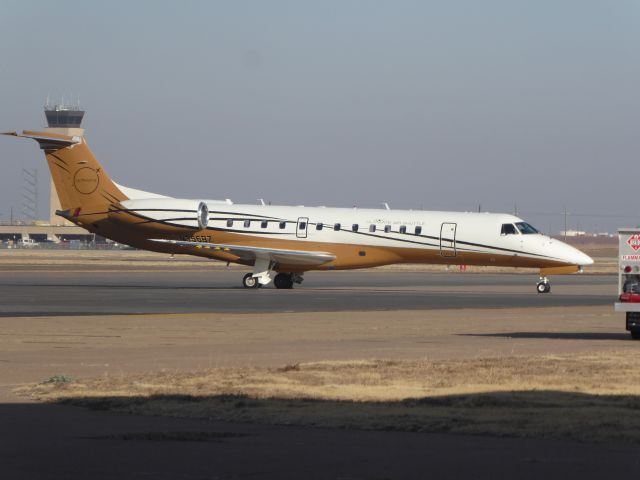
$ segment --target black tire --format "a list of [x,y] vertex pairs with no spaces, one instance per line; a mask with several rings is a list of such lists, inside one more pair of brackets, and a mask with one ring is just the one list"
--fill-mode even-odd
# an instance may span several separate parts
[[551,289],[551,288],[549,283],[539,282],[536,287],[538,293],[549,293]]
[[640,328],[632,328],[630,331],[631,336],[633,340],[640,340]]
[[283,273],[278,273],[274,279],[274,286],[278,289],[293,289],[293,280],[290,274]]
[[260,284],[259,283],[257,279],[258,278],[253,277],[253,273],[248,273],[243,277],[243,281],[242,282],[244,287],[247,288],[258,288]]

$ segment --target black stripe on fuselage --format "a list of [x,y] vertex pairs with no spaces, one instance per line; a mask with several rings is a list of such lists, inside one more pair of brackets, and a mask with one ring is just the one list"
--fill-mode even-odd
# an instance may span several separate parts
[[[441,249],[440,241],[454,242],[455,247],[449,250],[454,250],[467,251],[481,253],[489,253],[471,248],[463,248],[459,245],[465,245],[469,247],[483,248],[505,252],[541,258],[556,260],[554,257],[501,247],[488,245],[456,239],[424,235],[404,234],[392,230],[390,233],[402,235],[413,235],[418,238],[432,240],[438,242],[436,244],[400,238],[379,235],[369,232],[364,232],[342,229],[337,231],[359,235],[412,244],[428,246]],[[286,220],[275,217],[253,215],[241,212],[229,212],[215,211],[209,213],[221,214],[244,215],[244,218],[221,218],[221,220],[227,220],[242,221],[246,220],[253,221],[259,221],[266,218],[275,221],[284,221],[291,224],[298,224],[297,220]],[[272,235],[280,235],[284,234],[293,235],[295,232],[281,232],[253,231],[214,227],[207,227],[206,230],[219,231],[226,231],[236,233]],[[128,213],[149,221],[141,223],[153,223],[153,219],[139,215],[135,215],[135,212],[148,211],[158,211],[187,212],[194,213],[194,210],[167,209],[120,209],[112,211],[119,212]],[[155,220],[155,222],[177,227],[199,229],[195,227],[170,223],[171,220],[190,220],[197,221],[197,219],[181,219]],[[309,222],[307,226],[317,225],[317,223]],[[322,223],[332,229],[334,225]]]
[[156,223],[160,223],[171,224],[167,222],[186,221],[193,221],[197,222],[197,218],[193,217],[176,217],[178,218],[174,218],[158,219],[148,218],[143,221],[138,222],[135,224],[141,225],[139,224]]
[[295,232],[270,232],[262,230],[241,230],[226,228],[219,227],[207,226],[206,230],[218,231],[225,232],[253,234],[262,235],[262,234],[269,235],[295,235]]
[[[196,230],[200,230],[199,226],[194,226],[172,223],[170,222],[181,221],[190,221],[197,222],[197,217],[185,217],[162,219],[153,219],[139,214],[132,210],[127,210],[115,209],[108,212],[126,213],[137,218],[143,219],[143,221],[135,223],[136,225],[152,223],[155,223],[182,228],[188,228]],[[204,231],[220,231],[237,233],[256,234],[260,234],[267,233],[273,235],[294,235],[296,232],[266,232],[262,231],[240,230],[208,226]]]
[[[438,243],[434,244],[405,239],[384,236],[375,234],[368,232],[362,232],[350,230],[344,230],[333,230],[336,231],[341,231],[358,235],[368,236],[385,239],[389,239],[401,242],[408,243],[431,246],[441,248],[440,242],[443,241],[453,242],[455,246],[455,250],[471,251],[481,253],[488,253],[473,249],[464,249],[459,247],[458,244],[462,244],[474,247],[486,248],[505,252],[522,254],[527,255],[550,259],[554,259],[554,257],[505,248],[492,246],[442,237],[437,237],[425,235],[405,234],[393,231],[389,232],[401,235],[414,235],[415,237],[428,239],[437,241]],[[330,228],[334,227],[332,225],[323,224]],[[309,225],[316,225],[316,223],[309,223]]]

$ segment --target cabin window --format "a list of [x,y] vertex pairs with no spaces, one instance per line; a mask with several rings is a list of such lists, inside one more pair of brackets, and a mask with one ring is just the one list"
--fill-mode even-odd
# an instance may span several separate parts
[[268,227],[268,221],[262,221],[261,224],[261,228],[263,228],[264,229]]
[[302,231],[306,230],[307,227],[307,223],[305,222],[300,222],[299,225],[299,230]]
[[406,232],[406,226],[402,225],[404,226],[400,226],[399,231],[401,234],[405,234]]
[[515,224],[520,233],[525,234],[536,234],[540,233],[539,231],[529,224],[525,222],[519,222]]
[[249,220],[245,220],[244,222],[244,226],[245,228],[249,228],[251,223],[251,221]]
[[369,232],[376,232],[376,225],[372,224],[369,228]]
[[286,227],[286,222],[282,221],[284,222],[280,222],[279,224],[279,228],[281,229],[285,229]]
[[420,226],[416,226],[415,229],[415,235],[420,235],[422,232],[422,227]]
[[334,230],[336,231],[340,231],[341,229],[341,225],[340,223],[336,223],[334,226]]
[[234,221],[232,219],[228,219],[227,222],[227,227],[233,227],[233,225]]
[[515,225],[508,223],[510,224],[503,224],[501,228],[501,235],[511,235],[516,234],[518,233],[516,229]]
[[358,224],[353,224],[352,227],[352,231],[354,232],[358,232],[359,226]]
[[390,233],[391,231],[391,225],[385,225],[384,230],[385,233]]
[[316,229],[317,231],[321,231],[323,228],[323,224],[321,223],[317,223],[316,225]]

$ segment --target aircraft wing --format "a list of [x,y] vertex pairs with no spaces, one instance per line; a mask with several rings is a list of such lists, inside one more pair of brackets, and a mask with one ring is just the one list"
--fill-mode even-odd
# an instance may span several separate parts
[[332,254],[327,252],[313,251],[293,250],[248,246],[219,244],[211,243],[173,240],[163,239],[153,239],[150,241],[181,246],[208,249],[230,253],[246,260],[250,260],[267,259],[279,263],[289,265],[308,265],[306,266],[321,265],[333,261],[336,257]]

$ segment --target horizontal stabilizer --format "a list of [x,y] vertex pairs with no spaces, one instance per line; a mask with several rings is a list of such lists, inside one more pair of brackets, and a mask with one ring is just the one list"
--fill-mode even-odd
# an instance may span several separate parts
[[22,135],[16,132],[1,132],[0,134],[5,135],[23,138],[28,138],[36,140],[39,144],[41,149],[46,150],[57,150],[83,142],[80,136],[70,136],[46,132],[23,131]]
[[255,260],[259,258],[265,258],[281,264],[292,265],[321,265],[335,260],[335,255],[327,252],[296,250],[278,249],[250,246],[230,245],[209,243],[160,239],[153,239],[154,242],[170,244],[179,246],[201,248],[233,254],[245,260]]

